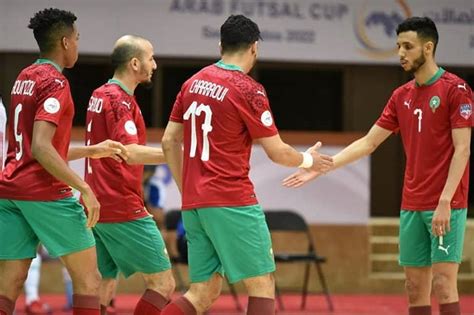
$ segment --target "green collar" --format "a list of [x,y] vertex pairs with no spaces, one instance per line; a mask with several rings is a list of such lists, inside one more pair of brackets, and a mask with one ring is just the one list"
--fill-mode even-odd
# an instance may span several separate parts
[[234,65],[229,64],[225,64],[222,60],[220,60],[214,64],[218,67],[226,70],[237,71],[243,72],[243,69],[241,67]]
[[54,66],[59,72],[62,72],[62,70],[60,66],[54,62],[48,59],[44,58],[40,58],[36,60],[34,64],[50,64]]
[[112,84],[116,84],[122,88],[125,92],[131,96],[133,96],[133,93],[120,81],[116,79],[109,79],[107,83]]
[[417,87],[424,86],[429,86],[433,84],[443,75],[445,71],[443,68],[439,67],[438,71],[434,74],[434,76],[429,79],[426,83],[419,85],[415,80],[415,83]]

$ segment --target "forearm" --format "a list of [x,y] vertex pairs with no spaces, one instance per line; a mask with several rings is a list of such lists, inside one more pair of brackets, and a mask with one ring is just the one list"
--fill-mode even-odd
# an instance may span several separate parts
[[363,157],[370,155],[377,147],[376,145],[370,144],[366,137],[361,138],[355,141],[351,144],[335,155],[333,156],[333,160],[334,164],[333,169],[337,169],[338,168],[344,166],[357,160]]
[[153,165],[162,164],[166,163],[162,148],[145,146],[136,144],[130,145],[125,145],[129,152],[129,157],[127,161],[128,164],[144,164]]
[[182,162],[183,158],[182,154],[181,143],[176,141],[171,141],[169,142],[163,141],[162,145],[165,158],[169,168],[178,187],[181,193],[182,191]]
[[448,176],[443,190],[440,197],[440,202],[445,202],[450,203],[465,171],[469,158],[470,153],[468,148],[464,148],[466,149],[455,150],[449,167]]
[[278,148],[278,149],[268,153],[269,158],[275,163],[281,165],[289,167],[298,167],[303,161],[303,155],[292,147],[286,143],[282,143]]
[[82,193],[90,188],[67,164],[61,157],[57,152],[53,146],[45,144],[46,145],[38,146],[32,148],[32,152],[33,156],[41,165],[47,171],[56,178],[66,184],[81,192]]
[[87,157],[90,155],[90,147],[88,146],[83,146],[81,147],[69,147],[67,159],[69,161],[75,160]]

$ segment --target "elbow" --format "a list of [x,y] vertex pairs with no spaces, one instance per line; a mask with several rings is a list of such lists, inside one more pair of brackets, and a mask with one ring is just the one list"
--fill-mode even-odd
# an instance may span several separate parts
[[35,160],[39,160],[40,156],[41,158],[42,147],[41,145],[34,141],[33,140],[31,147],[31,152],[32,156]]
[[165,134],[162,139],[162,148],[164,152],[168,151],[174,147],[180,145],[180,141],[176,138]]

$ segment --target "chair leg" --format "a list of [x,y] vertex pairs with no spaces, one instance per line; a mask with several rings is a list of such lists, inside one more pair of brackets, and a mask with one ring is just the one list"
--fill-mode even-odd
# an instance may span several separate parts
[[275,288],[276,298],[279,308],[281,311],[285,310],[284,303],[283,305],[283,300],[281,294],[281,293],[278,286],[275,280]]
[[237,294],[235,288],[232,283],[227,282],[228,284],[229,289],[234,300],[236,307],[236,308],[239,312],[243,311],[243,309],[241,305]]
[[316,267],[318,274],[322,287],[323,291],[326,296],[327,304],[328,302],[329,311],[332,312],[334,311],[334,307],[329,292],[325,279],[324,275],[323,273],[319,262],[315,262]]
[[306,308],[306,304],[308,288],[309,281],[310,267],[310,262],[307,262],[305,268],[304,279],[302,295],[301,308],[301,310],[304,310]]

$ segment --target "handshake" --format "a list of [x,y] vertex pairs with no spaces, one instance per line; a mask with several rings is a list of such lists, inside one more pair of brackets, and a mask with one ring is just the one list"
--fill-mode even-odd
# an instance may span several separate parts
[[300,165],[300,170],[285,178],[282,182],[283,186],[291,188],[295,188],[299,187],[303,185],[307,182],[312,180],[328,172],[334,168],[334,163],[332,157],[327,155],[321,154],[318,151],[322,144],[321,142],[317,142],[317,143],[304,152],[303,153],[303,161]]

